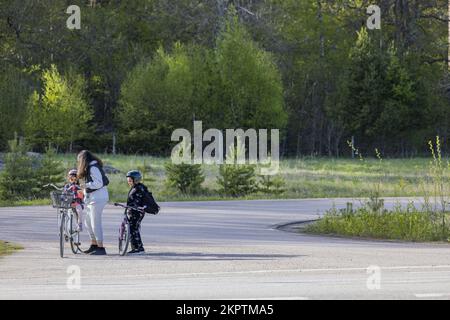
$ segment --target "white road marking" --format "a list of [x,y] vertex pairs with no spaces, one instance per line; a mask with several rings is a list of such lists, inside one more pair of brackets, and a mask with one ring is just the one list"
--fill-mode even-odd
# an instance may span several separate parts
[[263,297],[261,298],[251,298],[241,299],[244,300],[310,300],[310,298],[306,297]]
[[416,294],[414,295],[418,298],[438,298],[446,296],[450,296],[450,294],[440,293],[428,293],[426,294]]
[[[329,268],[307,269],[277,269],[259,270],[237,271],[209,272],[178,273],[166,273],[135,275],[130,275],[129,276],[134,278],[141,276],[145,277],[154,276],[201,276],[224,275],[254,274],[279,273],[303,273],[326,272],[353,271],[359,271],[366,272],[368,267],[356,267],[352,268]],[[405,270],[428,269],[434,270],[437,269],[450,269],[450,265],[438,265],[434,266],[403,266],[381,267],[381,271],[385,270],[389,270],[393,271],[398,270]],[[128,275],[122,275],[121,277],[127,277]]]

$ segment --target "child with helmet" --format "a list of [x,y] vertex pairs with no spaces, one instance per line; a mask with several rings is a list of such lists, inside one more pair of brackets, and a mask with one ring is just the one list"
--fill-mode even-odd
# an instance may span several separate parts
[[77,176],[77,169],[72,169],[68,172],[67,179],[67,183],[64,187],[64,192],[73,193],[74,199],[72,203],[72,207],[76,214],[78,226],[77,231],[81,232],[83,228],[82,220],[83,216],[84,208],[84,195],[79,183],[79,180]]
[[128,194],[127,206],[136,207],[143,210],[129,210],[128,213],[130,225],[131,237],[130,239],[131,243],[131,251],[127,253],[140,253],[145,251],[143,245],[140,233],[140,229],[141,223],[145,215],[145,212],[153,213],[148,210],[149,206],[156,205],[152,195],[144,184],[142,184],[142,175],[140,171],[136,170],[133,170],[128,172],[126,176],[128,184],[131,188]]

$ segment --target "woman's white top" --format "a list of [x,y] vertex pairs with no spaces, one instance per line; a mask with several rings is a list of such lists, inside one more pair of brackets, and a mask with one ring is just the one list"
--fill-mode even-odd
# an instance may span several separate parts
[[[100,170],[94,166],[90,168],[90,175],[92,179],[92,182],[88,182],[85,184],[85,188],[93,189],[94,191],[89,194],[85,192],[85,202],[86,204],[98,202],[98,201],[103,202],[109,202],[109,194],[106,186],[103,186],[103,181],[102,176]],[[92,161],[89,165],[91,166],[96,164],[98,161]]]

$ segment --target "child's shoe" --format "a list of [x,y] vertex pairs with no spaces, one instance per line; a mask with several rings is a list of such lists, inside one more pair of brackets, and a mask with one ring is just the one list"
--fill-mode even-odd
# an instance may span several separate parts
[[144,253],[145,251],[143,247],[136,249],[132,249],[132,250],[127,253],[129,254],[133,254]]

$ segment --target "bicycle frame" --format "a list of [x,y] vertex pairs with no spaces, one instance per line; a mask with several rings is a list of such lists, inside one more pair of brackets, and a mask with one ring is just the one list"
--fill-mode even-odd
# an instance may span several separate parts
[[129,222],[128,216],[127,209],[126,210],[125,208],[123,216],[124,215],[120,228],[119,235],[119,240],[122,241],[123,239],[124,233],[126,229],[126,225],[130,223]]
[[127,250],[130,240],[130,221],[128,215],[128,209],[136,210],[141,212],[145,211],[139,208],[133,207],[132,207],[117,203],[113,205],[118,206],[124,208],[123,219],[119,229],[119,253],[122,257],[123,256],[127,254]]
[[75,197],[72,193],[61,192],[64,189],[51,184],[43,186],[46,187],[51,187],[57,190],[61,193],[51,193],[54,208],[57,208],[57,223],[59,231],[60,245],[60,256],[63,257],[64,255],[64,247],[66,242],[70,242],[70,245],[73,253],[76,254],[80,251],[82,251],[80,247],[80,232],[73,228],[74,219],[76,219],[78,225],[78,214],[72,204]]
[[[76,218],[76,216],[73,210],[74,209],[58,209],[57,216],[57,223],[59,227],[60,223],[62,215],[63,215],[67,218],[70,219],[71,217]],[[78,232],[76,231],[75,231],[70,234],[69,230],[68,230],[65,225],[65,229],[64,229],[67,233],[68,236],[72,236]]]

